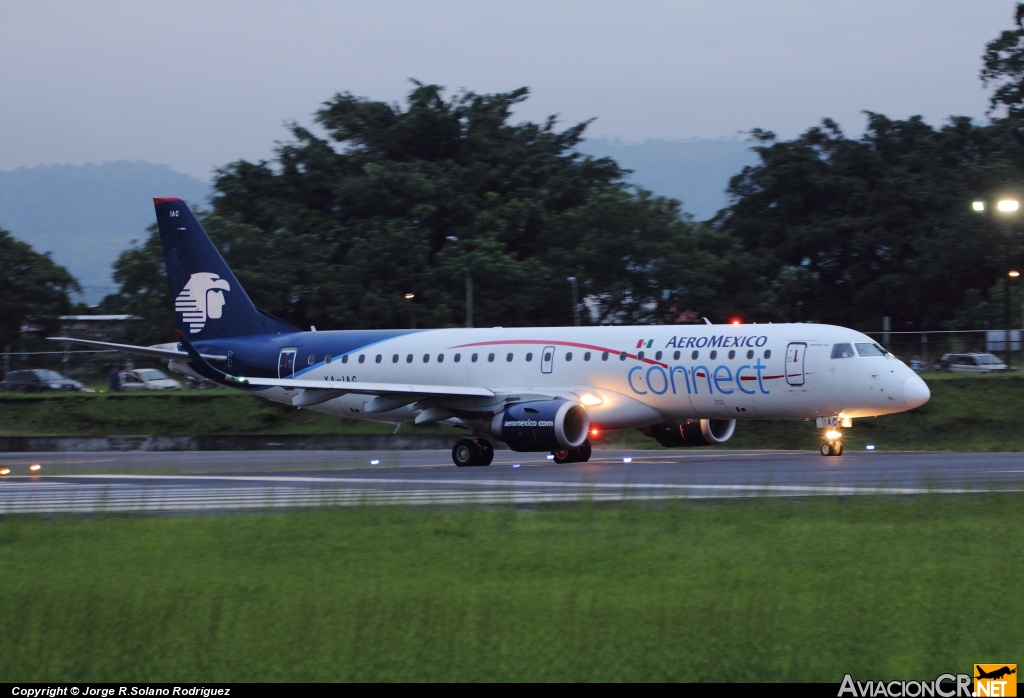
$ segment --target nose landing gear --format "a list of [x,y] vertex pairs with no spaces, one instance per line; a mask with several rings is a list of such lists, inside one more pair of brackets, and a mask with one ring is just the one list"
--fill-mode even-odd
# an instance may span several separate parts
[[825,433],[823,442],[820,447],[820,452],[822,456],[841,456],[843,452],[843,445],[841,440],[842,436],[841,432],[835,430],[831,430]]

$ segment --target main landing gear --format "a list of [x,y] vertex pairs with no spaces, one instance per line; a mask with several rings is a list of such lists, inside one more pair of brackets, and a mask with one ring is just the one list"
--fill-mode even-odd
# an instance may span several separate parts
[[493,460],[494,452],[492,444],[485,439],[471,439],[466,438],[458,440],[452,450],[452,458],[456,466],[460,467],[483,466],[489,466]]
[[586,462],[590,459],[592,452],[592,448],[588,439],[575,449],[557,450],[552,452],[555,463],[560,463]]

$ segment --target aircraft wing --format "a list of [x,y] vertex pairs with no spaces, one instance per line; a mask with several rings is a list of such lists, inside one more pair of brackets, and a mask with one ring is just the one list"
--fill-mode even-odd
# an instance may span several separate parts
[[348,393],[361,394],[407,396],[414,396],[418,399],[426,397],[494,397],[495,393],[490,389],[482,387],[374,382],[347,382],[316,380],[294,379],[256,378],[240,376],[234,376],[229,379],[231,386],[277,387],[287,389],[301,389],[307,391],[328,391],[337,395]]
[[[48,337],[47,339],[53,341],[62,341],[107,349],[115,350],[163,359],[189,359],[189,354],[183,351],[114,343],[65,337]],[[227,356],[220,355],[200,354],[206,361],[214,363],[222,363],[227,360]]]

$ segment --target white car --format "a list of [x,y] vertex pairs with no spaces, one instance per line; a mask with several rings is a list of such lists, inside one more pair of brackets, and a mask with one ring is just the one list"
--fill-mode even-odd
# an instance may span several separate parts
[[122,390],[137,390],[146,389],[150,390],[173,389],[181,389],[180,381],[170,378],[158,369],[145,368],[120,372],[119,376]]
[[940,363],[952,372],[979,373],[999,372],[1008,370],[1007,365],[995,355],[987,353],[958,353],[956,354],[947,354],[943,356]]

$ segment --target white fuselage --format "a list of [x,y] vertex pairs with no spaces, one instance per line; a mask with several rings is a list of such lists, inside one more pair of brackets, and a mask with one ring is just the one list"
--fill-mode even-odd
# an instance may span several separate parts
[[[593,425],[605,429],[642,427],[670,419],[743,419],[877,416],[911,409],[927,401],[929,389],[909,367],[888,353],[870,355],[865,345],[877,346],[869,336],[842,327],[812,324],[439,329],[406,333],[352,349],[331,351],[332,335],[342,348],[345,332],[314,332],[294,334],[278,355],[294,352],[290,360],[279,360],[279,377],[323,381],[324,388],[344,388],[344,383],[400,383],[482,387],[494,390],[495,397],[445,398],[444,406],[479,415],[496,412],[511,398],[520,400],[559,397],[576,400],[585,407]],[[348,393],[308,407],[314,410],[356,418],[393,422],[415,419],[436,403],[429,399],[382,412],[373,395]],[[302,389],[271,387],[256,394],[277,401],[295,405]],[[835,346],[863,347],[849,356],[839,356]]]

